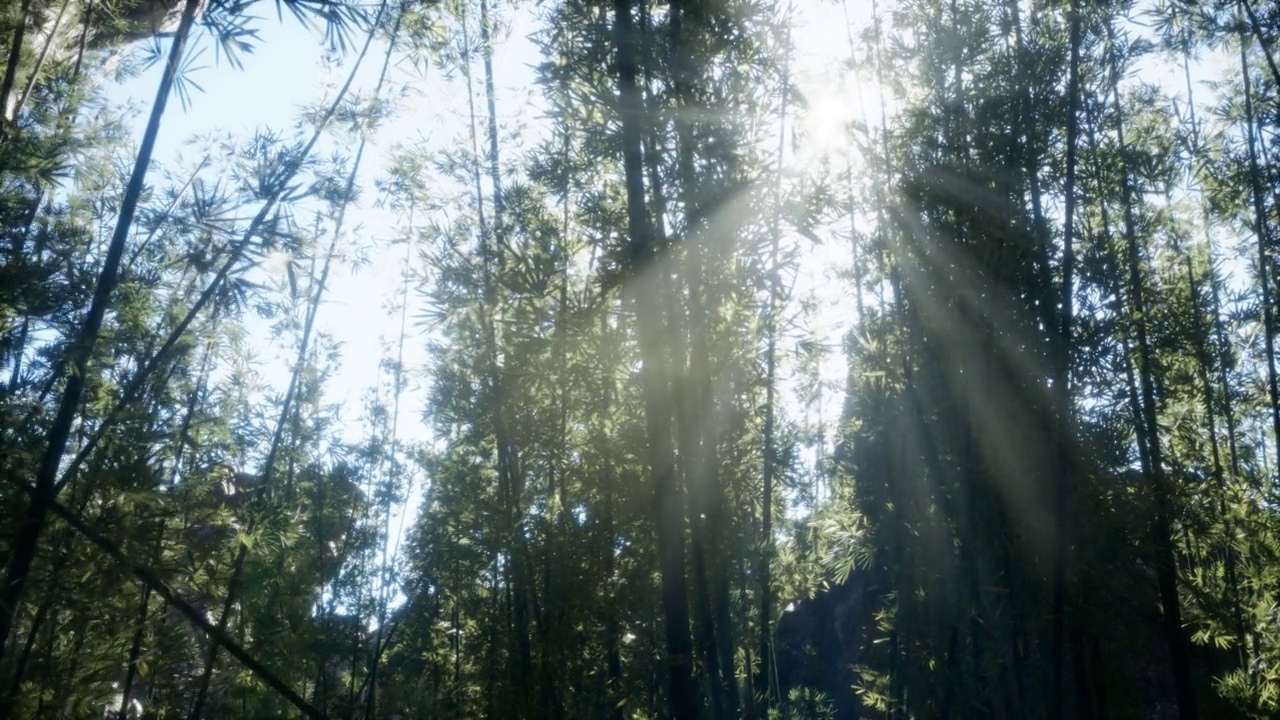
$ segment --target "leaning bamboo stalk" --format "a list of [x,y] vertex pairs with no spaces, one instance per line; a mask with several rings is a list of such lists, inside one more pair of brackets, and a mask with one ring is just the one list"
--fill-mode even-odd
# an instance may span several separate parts
[[71,0],[64,0],[42,48],[21,95],[19,96],[11,113],[11,117],[16,119],[33,92],[41,72],[53,45],[58,38],[57,34]]
[[293,181],[346,97],[370,47],[388,3],[384,0],[374,21],[364,45],[344,83],[317,122],[309,139],[285,167],[266,196],[262,205],[238,240],[229,247],[226,257],[214,277],[160,347],[126,385],[118,401],[64,472],[58,482],[59,490],[72,480],[77,470],[101,439],[104,432],[117,422],[122,412],[141,390],[150,377],[169,356],[173,349],[184,336],[195,318],[213,301],[223,284],[251,246],[253,238],[261,233],[273,210],[296,190]]
[[[268,453],[259,476],[261,487],[270,487],[276,457],[280,448],[304,367],[320,305],[322,301],[342,229],[342,219],[353,190],[356,175],[366,145],[362,139],[347,179],[346,189],[330,244],[305,317],[302,336],[287,390],[283,399]],[[248,554],[248,542],[239,542],[217,626],[220,631],[225,631],[239,594],[242,575]],[[210,647],[198,684],[197,694],[189,716],[194,720],[202,716],[220,647],[215,644]],[[245,534],[251,535],[256,530],[258,519],[256,515],[249,523]]]
[[200,0],[187,0],[157,92],[130,179],[125,191],[116,224],[85,320],[78,333],[69,358],[73,366],[48,437],[48,445],[36,477],[36,493],[30,500],[23,523],[12,547],[12,556],[6,576],[6,585],[0,593],[0,654],[9,636],[38,547],[50,506],[58,494],[57,473],[67,446],[87,380],[90,360],[96,347],[100,330],[118,282],[118,273],[159,132],[161,122],[172,89],[176,81],[188,37],[194,22]]
[[[308,703],[275,674],[250,654],[224,631],[220,630],[165,582],[155,570],[132,561],[118,544],[93,528],[77,514],[55,499],[50,503],[49,511],[98,548],[141,582],[148,585],[168,603],[173,606],[193,624],[207,635],[211,642],[223,648],[269,687],[283,697],[306,717],[323,720],[325,715]],[[16,481],[16,485],[24,492],[33,497],[38,492],[35,486],[24,481]]]

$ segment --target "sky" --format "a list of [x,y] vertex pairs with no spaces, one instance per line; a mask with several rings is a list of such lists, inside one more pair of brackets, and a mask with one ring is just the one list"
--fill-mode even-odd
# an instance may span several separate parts
[[[195,162],[188,139],[217,130],[243,136],[263,127],[292,132],[299,108],[318,101],[346,76],[353,53],[340,65],[325,64],[321,35],[287,14],[278,18],[274,1],[255,3],[260,40],[239,70],[217,60],[207,33],[201,32],[195,44],[198,59],[189,77],[200,87],[192,91],[188,108],[172,102],[161,131],[151,178],[156,179],[156,168]],[[825,157],[841,167],[848,149],[837,143],[847,122],[878,116],[875,84],[837,66],[850,53],[849,38],[870,22],[870,2],[797,0],[794,37],[801,38],[790,74],[810,106],[805,116],[788,120],[801,142],[787,149],[783,161],[789,171],[800,173]],[[336,376],[326,384],[326,402],[342,405],[345,441],[360,441],[364,394],[377,382],[380,364],[399,334],[399,316],[387,309],[400,300],[403,250],[395,248],[372,254],[370,264],[358,270],[338,264],[317,320],[318,329],[341,343],[342,360]],[[391,87],[409,87],[393,118],[370,138],[360,180],[366,191],[348,213],[345,243],[379,244],[401,232],[393,213],[374,207],[373,181],[382,175],[396,143],[420,143],[439,150],[466,136],[466,93],[460,79],[449,79],[432,66],[420,75],[406,63],[396,62],[388,79]],[[852,301],[834,275],[849,263],[846,243],[830,236],[823,244],[804,243],[795,286],[796,298],[809,297],[817,311],[794,329],[787,343],[806,337],[824,342],[831,350],[821,372],[827,388],[821,412],[830,443],[841,406],[845,368],[840,339],[852,327]],[[509,17],[511,32],[495,44],[497,111],[503,129],[523,126],[524,147],[532,147],[549,126],[542,118],[532,65],[538,59],[532,37],[541,30],[532,3],[522,3]],[[282,395],[296,349],[274,341],[265,322],[250,322],[250,339],[262,358],[260,371]],[[422,376],[410,377],[410,391],[403,400],[397,428],[404,442],[430,438],[422,417],[426,404]],[[159,65],[107,90],[110,100],[148,108],[161,70]],[[427,368],[427,329],[411,326],[404,359],[407,368]],[[373,87],[386,48],[375,42],[354,86],[366,95]],[[1144,72],[1166,85],[1182,79],[1169,68],[1150,68]],[[792,406],[787,412],[799,420],[815,410]],[[796,381],[784,373],[782,398],[795,396],[785,385]],[[264,268],[283,282],[282,265]],[[134,117],[135,134],[140,137],[144,115]],[[411,294],[409,316],[414,317],[415,297]]]
[[[280,20],[271,1],[255,4],[261,40],[239,70],[217,60],[207,33],[202,32],[195,44],[198,59],[190,76],[196,85],[187,108],[172,102],[162,125],[151,178],[157,178],[156,168],[194,162],[193,149],[186,144],[190,138],[218,130],[244,136],[259,128],[292,129],[299,107],[319,100],[349,73],[350,57],[340,66],[325,65],[321,36],[286,13]],[[336,378],[326,386],[327,400],[343,404],[349,440],[358,440],[362,395],[372,385],[385,349],[399,334],[399,316],[387,311],[389,303],[399,302],[403,250],[394,249],[372,255],[371,264],[354,272],[349,265],[337,266],[316,325],[341,343],[343,359]],[[350,242],[384,240],[398,233],[394,216],[373,206],[372,180],[382,175],[394,144],[425,141],[428,147],[440,148],[465,135],[466,94],[460,80],[448,80],[432,67],[421,77],[404,63],[396,63],[388,79],[392,86],[408,83],[410,90],[390,122],[371,137],[360,176],[366,190],[355,207],[348,211],[347,232]],[[817,95],[820,121],[808,135],[827,139],[850,107],[852,87],[828,65],[849,52],[839,3],[805,3],[796,34],[825,40],[802,43],[793,76],[802,89],[830,85]],[[526,147],[532,146],[549,125],[541,120],[532,64],[538,60],[531,37],[540,30],[535,13],[522,8],[510,16],[511,32],[495,48],[498,123],[506,129],[521,123]],[[801,267],[797,291],[833,294],[830,274],[836,269],[835,256],[844,262],[842,245],[830,243],[815,247]],[[257,336],[267,378],[283,393],[294,350],[274,344],[263,322],[250,331]],[[161,69],[157,66],[107,90],[111,101],[148,108]],[[828,310],[812,329],[838,349],[847,314],[839,311],[839,292],[817,305]],[[418,391],[403,405],[399,426],[405,438],[426,437],[420,418],[426,399]],[[365,93],[372,89],[385,47],[375,42],[354,86]],[[406,367],[423,367],[425,338],[421,329],[406,342]],[[837,383],[843,372],[838,352],[832,354],[827,380]],[[803,151],[788,154],[787,164],[812,160]],[[140,136],[144,115],[134,117],[135,136]],[[834,412],[840,405],[836,399],[824,404]]]
[[[382,359],[392,357],[400,328],[400,316],[389,309],[401,299],[404,249],[385,247],[385,241],[402,233],[394,214],[375,207],[374,179],[382,176],[396,144],[419,143],[436,150],[458,142],[466,134],[466,93],[460,77],[450,80],[432,66],[420,74],[406,62],[395,62],[388,78],[389,88],[408,87],[393,117],[370,138],[359,179],[365,191],[348,213],[343,244],[374,244],[382,246],[359,271],[344,263],[336,264],[316,328],[341,344],[341,360],[336,374],[325,386],[324,402],[341,405],[343,441],[359,442],[366,431],[361,420],[365,397],[373,386],[387,387],[387,378],[379,376]],[[278,19],[273,1],[255,3],[260,40],[238,70],[216,57],[207,31],[196,37],[188,106],[171,101],[162,125],[149,179],[156,183],[165,168],[191,167],[198,159],[189,139],[218,131],[244,137],[263,127],[292,133],[299,109],[327,97],[348,74],[354,51],[341,64],[326,63],[321,35],[287,14]],[[820,141],[807,148],[789,148],[783,162],[793,171],[833,150],[828,139],[839,136],[844,123],[860,115],[860,84],[831,66],[849,53],[844,12],[840,4],[801,1],[796,34],[809,40],[799,45],[792,81],[815,102],[811,119],[798,126],[805,136]],[[795,286],[797,296],[809,295],[818,309],[807,326],[797,327],[791,341],[808,334],[831,346],[823,371],[828,394],[821,406],[828,434],[832,437],[841,404],[845,369],[840,340],[850,324],[849,303],[833,274],[847,262],[844,242],[806,243]],[[539,135],[552,129],[542,118],[532,65],[539,60],[531,38],[541,29],[529,2],[508,16],[511,32],[495,44],[497,114],[504,131],[521,124],[524,147],[534,147]],[[398,438],[405,443],[430,440],[431,432],[424,420],[428,329],[412,324],[417,298],[409,294],[410,333],[405,342],[405,364],[409,389],[402,399],[397,424]],[[297,348],[274,339],[267,322],[248,317],[248,343],[259,357],[258,370],[278,397],[284,394]],[[110,102],[140,108],[132,120],[134,136],[139,139],[161,70],[159,62],[152,69],[106,88]],[[407,502],[394,513],[391,526],[397,546],[415,517],[427,479],[414,474]],[[352,89],[368,95],[375,85],[386,45],[374,43]],[[262,270],[284,283],[283,265],[268,263]],[[812,419],[814,410],[795,407],[790,412],[798,419]],[[792,381],[782,369],[783,399],[793,395],[785,386]]]

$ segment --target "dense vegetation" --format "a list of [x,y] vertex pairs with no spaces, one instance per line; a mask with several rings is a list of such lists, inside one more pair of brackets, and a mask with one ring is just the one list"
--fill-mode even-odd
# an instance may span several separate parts
[[[536,5],[498,0],[14,0],[0,14],[0,509],[0,717],[720,718],[1265,718],[1280,715],[1280,402],[1276,356],[1280,220],[1280,5],[1256,0],[881,0],[786,5],[778,0],[549,0]],[[184,158],[155,154],[160,130],[178,134],[203,73],[256,73],[253,50],[296,21],[313,30],[337,79],[291,126],[194,138]],[[335,273],[373,258],[397,268],[385,325],[393,330],[356,409],[333,400],[346,347],[321,325]],[[517,16],[532,27],[535,113],[504,108],[502,50]],[[800,49],[816,50],[797,18],[820,11],[847,24],[818,47],[833,78],[825,97],[798,79]],[[139,137],[106,76],[162,69]],[[399,131],[421,102],[454,114],[461,134],[434,143]],[[849,330],[833,338],[819,319],[834,301]],[[282,374],[264,369],[264,348],[286,355]],[[374,238],[352,218],[380,217]]]

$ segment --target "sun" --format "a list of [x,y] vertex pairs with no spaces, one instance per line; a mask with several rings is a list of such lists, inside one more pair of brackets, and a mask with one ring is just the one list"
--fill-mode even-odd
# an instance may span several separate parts
[[791,37],[805,39],[796,46],[790,71],[793,86],[803,100],[789,115],[789,133],[792,139],[792,154],[801,163],[821,162],[843,167],[847,162],[858,166],[858,147],[865,144],[868,134],[875,134],[886,116],[893,116],[896,104],[893,94],[884,92],[885,83],[873,61],[875,54],[863,38],[864,32],[875,23],[871,3],[846,1],[829,3],[802,3],[797,7]]
[[799,161],[831,160],[840,158],[853,151],[858,136],[865,130],[869,110],[867,106],[868,82],[855,71],[842,68],[826,68],[807,73],[798,79],[797,89],[803,100],[802,107],[796,111],[792,135],[796,157]]

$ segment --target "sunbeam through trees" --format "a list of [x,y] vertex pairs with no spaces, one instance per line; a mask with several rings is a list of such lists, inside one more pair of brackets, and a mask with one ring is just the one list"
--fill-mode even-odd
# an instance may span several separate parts
[[1280,718],[1280,383],[1276,357],[1280,231],[1280,4],[1237,0],[10,0],[0,17],[0,718],[462,718],[555,720]]

